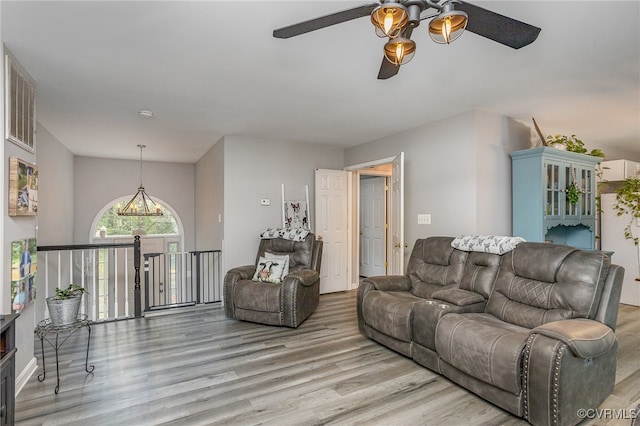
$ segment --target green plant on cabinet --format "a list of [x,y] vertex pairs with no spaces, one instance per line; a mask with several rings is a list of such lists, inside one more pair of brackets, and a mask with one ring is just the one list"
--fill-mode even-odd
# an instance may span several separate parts
[[557,148],[565,149],[566,151],[578,153],[603,158],[606,156],[600,149],[593,149],[589,152],[584,146],[584,142],[576,137],[576,135],[567,136],[565,135],[557,134],[552,136],[551,135],[547,136],[547,145],[552,147]]

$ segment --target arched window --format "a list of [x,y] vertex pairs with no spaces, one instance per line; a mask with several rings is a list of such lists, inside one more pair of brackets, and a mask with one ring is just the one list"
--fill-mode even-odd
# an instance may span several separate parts
[[122,208],[127,199],[124,199],[114,203],[111,207],[107,208],[98,220],[96,224],[94,237],[103,238],[137,235],[180,235],[180,231],[178,223],[170,210],[166,208],[163,204],[155,200],[157,204],[163,213],[163,216],[148,216],[144,217],[124,216],[118,216],[117,211]]

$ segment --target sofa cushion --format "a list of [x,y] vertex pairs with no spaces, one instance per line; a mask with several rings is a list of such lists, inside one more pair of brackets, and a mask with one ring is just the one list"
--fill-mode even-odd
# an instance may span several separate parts
[[459,370],[484,382],[492,385],[513,394],[518,394],[521,390],[521,364],[524,348],[529,335],[529,330],[524,328],[503,322],[489,314],[483,313],[457,314],[451,313],[441,317],[437,325],[435,339],[436,350],[442,360]]
[[521,243],[512,251],[503,255],[500,270],[485,311],[506,322],[528,328],[533,328],[552,321],[574,318],[595,318],[605,280],[609,269],[609,258],[600,253],[582,251],[568,246],[540,243]]
[[500,267],[502,256],[494,254],[474,252],[470,252],[466,261],[459,288],[477,293],[488,299],[491,292]]
[[260,257],[254,274],[252,280],[255,281],[276,283],[280,283],[282,279],[285,266],[285,262],[273,258],[269,259],[264,257]]
[[242,280],[237,282],[234,288],[234,302],[236,308],[254,311],[267,312],[280,312],[280,293],[282,288],[281,284],[258,282],[247,280]]
[[468,253],[451,248],[452,237],[431,237],[417,240],[412,251],[407,268],[407,274],[412,282],[411,293],[419,297],[427,299],[431,297],[432,293],[444,287],[457,287],[461,279]]
[[405,342],[410,342],[412,334],[412,310],[415,303],[424,302],[424,300],[415,296],[408,292],[386,292],[375,290],[368,292],[364,297],[362,314],[365,323],[374,329],[386,335]]
[[287,254],[283,255],[279,255],[268,252],[265,252],[264,257],[268,260],[273,260],[283,264],[283,268],[282,277],[283,278],[289,274],[290,270],[289,264],[290,262],[290,256]]
[[484,302],[485,300],[483,296],[477,293],[470,291],[457,288],[452,288],[444,290],[440,290],[433,293],[433,299],[444,301],[456,306],[465,306],[478,303]]
[[304,241],[299,242],[281,238],[265,239],[261,239],[257,255],[256,262],[261,257],[265,257],[265,252],[269,252],[276,255],[289,255],[289,267],[291,271],[310,268],[312,257],[312,251],[315,237],[314,234],[309,234]]

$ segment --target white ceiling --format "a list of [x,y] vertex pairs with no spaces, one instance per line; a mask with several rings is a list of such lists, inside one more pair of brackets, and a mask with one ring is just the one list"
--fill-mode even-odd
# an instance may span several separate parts
[[[146,143],[145,160],[194,162],[224,135],[239,135],[267,139],[353,146],[476,108],[510,116],[530,125],[534,116],[545,134],[577,134],[589,148],[602,148],[610,159],[640,152],[640,1],[474,1],[478,5],[542,28],[538,40],[517,51],[468,32],[451,45],[437,45],[428,38],[424,24],[413,33],[418,48],[414,59],[388,81],[377,80],[384,40],[377,38],[367,17],[285,40],[272,38],[273,29],[365,3],[360,1],[0,1],[2,40],[37,82],[37,120],[76,155],[136,159],[140,155],[136,144]],[[156,117],[146,120],[137,114],[142,109],[152,110]]]

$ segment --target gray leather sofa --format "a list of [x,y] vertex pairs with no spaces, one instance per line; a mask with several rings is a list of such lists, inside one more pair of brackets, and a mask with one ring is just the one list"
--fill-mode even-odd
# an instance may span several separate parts
[[360,330],[370,338],[443,375],[492,403],[535,425],[574,425],[581,421],[577,410],[597,408],[614,389],[618,346],[615,329],[624,268],[610,264],[608,257],[600,253],[583,251],[563,245],[524,242],[502,255],[458,250],[452,247],[450,237],[432,237],[416,241],[404,276],[383,276],[364,279],[358,288],[357,309]]
[[[232,268],[226,274],[224,280],[224,309],[227,317],[257,323],[297,328],[316,308],[319,302],[320,272],[322,256],[322,241],[317,241],[314,233],[309,233],[304,240],[299,242],[280,238],[262,239],[259,246],[255,264]],[[252,281],[259,258],[265,256],[265,251],[277,255],[288,255],[290,272],[280,283],[260,282]]]

